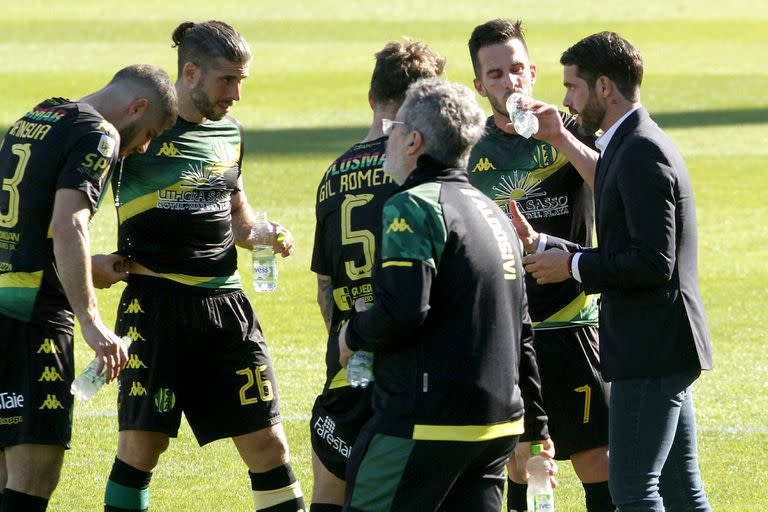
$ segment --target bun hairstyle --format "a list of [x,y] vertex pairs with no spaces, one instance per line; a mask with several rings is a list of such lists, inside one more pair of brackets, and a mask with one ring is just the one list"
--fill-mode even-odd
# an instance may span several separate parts
[[246,40],[232,27],[223,21],[212,20],[202,23],[197,23],[186,21],[180,24],[172,33],[173,47],[178,48],[178,72],[181,76],[185,63],[190,62],[204,68],[214,59],[222,58],[230,62],[243,63],[249,62],[252,56],[250,48]]

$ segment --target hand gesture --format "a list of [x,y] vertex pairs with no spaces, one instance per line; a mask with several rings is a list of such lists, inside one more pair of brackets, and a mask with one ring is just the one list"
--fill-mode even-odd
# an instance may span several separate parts
[[128,357],[124,346],[119,337],[106,327],[98,317],[95,320],[87,324],[81,324],[81,330],[87,344],[94,350],[96,359],[99,361],[98,374],[106,371],[106,382],[109,383],[118,376],[128,361]]
[[93,283],[96,288],[108,288],[119,281],[124,280],[128,277],[127,260],[122,256],[115,254],[98,254],[91,257],[91,270]]

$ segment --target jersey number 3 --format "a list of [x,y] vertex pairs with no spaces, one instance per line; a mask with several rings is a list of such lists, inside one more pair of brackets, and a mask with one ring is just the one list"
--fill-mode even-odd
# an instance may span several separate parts
[[373,198],[373,194],[360,194],[358,195],[347,195],[341,206],[341,239],[343,245],[358,244],[362,244],[363,254],[363,262],[362,266],[357,266],[355,261],[348,260],[344,262],[345,266],[345,271],[350,280],[355,280],[371,277],[372,273],[375,247],[375,238],[373,234],[370,230],[352,230],[352,210],[356,207],[363,206],[369,203]]
[[8,207],[8,211],[4,213],[0,211],[0,227],[5,228],[11,228],[15,227],[18,221],[19,213],[19,192],[18,187],[22,180],[31,155],[30,143],[24,144],[14,144],[11,148],[12,153],[19,158],[14,174],[10,177],[2,180],[2,190],[9,193]]

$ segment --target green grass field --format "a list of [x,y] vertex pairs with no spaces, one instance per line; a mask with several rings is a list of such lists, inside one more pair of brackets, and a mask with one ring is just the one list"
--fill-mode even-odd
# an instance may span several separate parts
[[[120,66],[140,62],[159,64],[175,77],[175,51],[170,48],[170,33],[180,21],[219,18],[234,24],[250,41],[255,56],[241,102],[233,112],[248,129],[248,154],[244,174],[251,203],[292,229],[298,248],[295,256],[280,263],[280,285],[277,293],[256,295],[246,284],[272,349],[295,470],[308,496],[312,487],[308,425],[309,410],[323,379],[324,328],[315,302],[315,280],[309,269],[314,223],[314,191],[328,162],[365,134],[371,117],[366,98],[374,53],[390,40],[406,35],[423,40],[448,57],[447,78],[470,86],[472,76],[465,44],[474,25],[495,17],[521,17],[527,22],[529,49],[539,71],[536,96],[559,105],[563,92],[559,53],[581,37],[603,29],[619,31],[645,55],[643,102],[678,144],[689,164],[698,203],[700,276],[717,366],[696,384],[701,466],[711,503],[716,511],[767,510],[768,461],[760,454],[768,439],[768,335],[768,297],[768,206],[766,164],[768,153],[768,70],[761,66],[768,52],[768,7],[753,0],[714,1],[572,2],[545,0],[535,3],[488,1],[478,8],[460,0],[437,2],[394,0],[383,2],[339,0],[272,2],[266,0],[133,2],[73,0],[68,2],[29,1],[4,3],[0,29],[0,127],[6,126],[41,99],[51,96],[79,97],[100,87]],[[248,477],[231,442],[221,441],[200,450],[185,423],[154,475],[151,491],[153,511],[252,511]],[[103,491],[116,448],[116,391],[113,385],[90,402],[76,404],[73,448],[67,453],[62,479],[49,511],[101,511]],[[562,464],[556,499],[558,511],[583,510],[583,491],[568,464]],[[113,251],[115,235],[114,215],[107,206],[92,224],[94,251]],[[122,286],[99,293],[101,314],[111,325]],[[80,338],[76,346],[78,371],[93,355]],[[249,277],[247,252],[240,253],[241,272]],[[196,371],[205,379],[206,361],[198,361]]]

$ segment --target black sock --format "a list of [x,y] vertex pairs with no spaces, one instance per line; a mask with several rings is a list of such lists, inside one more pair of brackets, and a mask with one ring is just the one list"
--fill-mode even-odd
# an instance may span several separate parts
[[0,492],[0,509],[2,508],[3,494],[4,493]]
[[616,507],[613,502],[610,493],[607,480],[603,482],[595,483],[582,483],[585,491],[585,497],[587,512],[612,512],[616,511]]
[[519,484],[514,482],[508,478],[507,481],[508,486],[507,495],[507,507],[510,512],[524,512],[527,508],[527,484]]
[[153,473],[143,471],[115,458],[111,472],[106,486],[104,502],[104,512],[141,512],[149,510],[149,492],[148,487]]
[[312,503],[310,507],[309,512],[342,512],[343,506],[339,505],[320,503]]
[[305,505],[301,488],[292,471],[290,463],[286,464],[265,472],[257,473],[249,472],[254,499],[255,510],[263,512],[291,512],[304,511]]
[[5,488],[3,491],[3,498],[1,510],[4,512],[44,512],[48,504],[48,499],[19,492],[11,489]]

